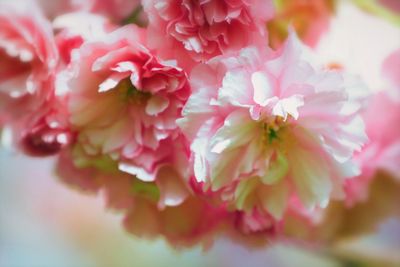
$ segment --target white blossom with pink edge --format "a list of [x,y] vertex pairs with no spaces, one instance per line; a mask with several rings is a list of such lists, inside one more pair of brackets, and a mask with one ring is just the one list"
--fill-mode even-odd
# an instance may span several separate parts
[[278,220],[282,219],[288,205],[294,205],[294,209],[310,211],[316,208],[325,207],[331,198],[344,199],[343,183],[346,178],[355,176],[359,172],[358,168],[352,161],[353,152],[359,150],[366,140],[363,123],[359,113],[360,103],[353,100],[347,90],[345,80],[341,73],[317,68],[305,61],[301,44],[292,32],[281,51],[270,55],[253,47],[244,48],[236,55],[215,58],[193,70],[191,77],[193,93],[183,111],[183,118],[177,122],[191,142],[191,150],[193,154],[194,173],[198,182],[203,183],[205,190],[211,190],[220,195],[220,199],[238,210],[250,211],[255,207],[265,211]]

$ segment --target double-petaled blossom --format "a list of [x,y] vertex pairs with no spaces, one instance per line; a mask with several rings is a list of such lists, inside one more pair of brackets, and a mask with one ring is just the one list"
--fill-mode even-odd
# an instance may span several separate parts
[[[174,198],[169,198],[165,201],[165,205],[177,205],[188,195],[187,187],[183,182],[187,177],[188,170],[187,165],[188,149],[175,121],[180,115],[182,108],[190,93],[189,85],[185,72],[171,62],[160,61],[151,51],[144,46],[145,40],[145,31],[130,24],[106,35],[100,40],[84,43],[74,55],[69,69],[70,75],[67,92],[71,129],[77,133],[77,141],[76,145],[81,153],[77,153],[76,158],[82,157],[81,164],[85,165],[84,157],[107,157],[118,163],[119,170],[135,175],[143,181],[165,183],[175,194]],[[170,178],[164,180],[163,176]]]
[[183,111],[184,117],[179,120],[179,125],[191,142],[191,150],[193,154],[194,173],[198,182],[204,184],[204,189],[213,191],[220,196],[220,200],[237,209],[252,213],[255,209],[270,214],[276,221],[282,218],[288,206],[298,210],[310,211],[317,207],[325,207],[331,198],[344,198],[343,183],[345,179],[359,174],[357,166],[351,161],[354,151],[359,150],[366,139],[362,120],[358,114],[360,104],[351,97],[346,87],[346,81],[340,73],[317,68],[305,61],[305,54],[293,33],[281,51],[275,53],[265,53],[253,47],[246,48],[231,57],[218,57],[194,69],[191,76],[193,93]]
[[11,102],[17,102],[23,99],[27,99],[23,105],[10,105],[10,108],[15,110],[15,113],[25,113],[29,102],[33,101],[32,105],[36,107],[40,106],[46,99],[53,90],[52,83],[58,59],[58,55],[50,22],[42,15],[35,5],[21,6],[6,4],[2,3],[0,11],[0,94],[4,97],[9,98]]
[[[400,124],[399,49],[383,65],[383,75],[389,82],[384,92],[380,92],[365,101],[368,91],[357,81],[339,70],[330,70],[317,65],[295,36],[294,29],[307,45],[314,46],[329,25],[330,16],[334,11],[336,1],[236,0],[72,0],[62,1],[26,0],[26,5],[0,4],[0,133],[11,134],[16,146],[30,156],[57,156],[57,174],[66,183],[93,193],[103,192],[108,207],[122,212],[125,227],[133,234],[152,238],[161,235],[174,246],[186,246],[202,243],[207,246],[218,232],[252,246],[264,244],[275,237],[300,234],[325,240],[341,223],[327,224],[336,211],[350,214],[368,194],[368,187],[382,170],[391,175],[388,180],[396,184],[400,168]],[[370,202],[381,197],[372,185]],[[346,200],[340,203],[334,202],[326,209],[331,200]],[[380,1],[392,5],[395,1]],[[133,23],[147,27],[140,28]]]
[[237,50],[245,46],[260,44],[266,46],[267,36],[265,28],[265,23],[273,14],[273,5],[271,0],[211,0],[207,1],[169,0],[145,0],[143,3],[144,9],[148,15],[149,21],[149,41],[153,46],[158,48],[162,55],[167,58],[172,57],[176,58],[185,65],[190,65],[190,57],[195,61],[203,61],[231,50]]
[[51,24],[42,14],[36,5],[32,4],[21,5],[2,4],[0,8],[0,95],[1,99],[0,108],[3,124],[13,131],[14,142],[30,155],[43,156],[55,154],[63,147],[69,143],[71,136],[66,129],[67,125],[61,102],[55,95],[55,82],[57,73],[59,56]]

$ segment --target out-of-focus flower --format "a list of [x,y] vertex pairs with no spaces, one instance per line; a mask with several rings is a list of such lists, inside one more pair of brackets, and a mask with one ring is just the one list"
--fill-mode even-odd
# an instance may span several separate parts
[[[76,154],[77,158],[106,156],[117,162],[120,170],[134,175],[144,181],[157,181],[161,183],[175,180],[171,179],[166,181],[162,177],[167,171],[169,176],[178,176],[182,181],[187,178],[188,169],[186,163],[188,155],[188,150],[177,126],[175,120],[180,116],[181,110],[190,93],[189,85],[184,71],[176,66],[171,62],[163,62],[159,60],[144,46],[145,32],[132,25],[121,28],[105,36],[104,39],[83,44],[72,60],[70,71],[69,89],[67,93],[71,127],[77,134],[77,146],[82,147],[80,155]],[[181,190],[180,199],[176,196],[175,201],[170,200],[166,201],[167,206],[178,204],[187,196],[187,190]],[[175,189],[176,184],[165,184]],[[168,170],[167,165],[173,165],[172,170]]]
[[379,225],[387,218],[400,216],[400,211],[397,206],[400,200],[400,183],[387,173],[381,171],[377,171],[373,180],[369,182],[370,187],[367,198],[362,201],[354,202],[350,207],[347,203],[334,201],[322,212],[320,220],[316,223],[307,224],[304,220],[293,221],[291,225],[286,230],[287,235],[296,235],[304,240],[308,239],[313,240],[319,243],[340,241],[354,239],[363,235],[369,234],[376,231]]
[[275,17],[268,22],[267,26],[269,34],[269,45],[274,48],[279,48],[287,37],[289,30],[289,26],[292,26],[304,43],[312,47],[316,45],[323,33],[328,30],[331,16],[335,9],[335,0],[299,0],[295,1],[291,0],[279,0],[275,1],[277,13]]
[[29,117],[30,121],[27,121],[23,127],[17,129],[20,133],[19,148],[25,153],[32,156],[51,156],[57,154],[73,142],[74,135],[70,130],[65,102],[63,99],[57,99],[54,95],[50,101],[42,108],[41,112],[31,117]]
[[343,185],[344,179],[358,174],[357,168],[351,160],[354,151],[359,150],[366,139],[362,120],[358,114],[360,104],[349,97],[344,79],[339,72],[317,70],[303,59],[304,53],[293,33],[282,50],[271,58],[252,47],[241,50],[239,54],[231,57],[218,57],[194,69],[191,78],[194,92],[183,110],[184,117],[178,122],[192,144],[195,177],[199,183],[203,183],[206,190],[210,189],[220,196],[222,201],[239,210],[250,211],[255,207],[269,214],[276,220],[281,220],[289,204],[298,210],[312,210],[317,207],[325,207],[331,198],[344,199]]
[[255,208],[249,212],[237,211],[236,214],[235,227],[241,232],[247,235],[255,234],[260,235],[264,233],[270,238],[276,234],[280,232],[280,224],[282,223],[277,223],[275,219],[268,213],[260,209]]
[[359,177],[346,181],[347,201],[348,205],[354,205],[354,203],[368,198],[368,192],[371,181],[375,179],[378,171],[385,171],[389,173],[400,181],[400,127],[396,127],[400,124],[400,82],[399,78],[400,62],[400,50],[398,50],[388,56],[383,64],[382,71],[382,75],[388,79],[388,89],[377,93],[371,98],[368,107],[363,113],[364,120],[366,124],[366,131],[369,141],[356,158],[362,167],[362,171]]
[[190,57],[196,61],[204,61],[218,55],[231,50],[237,50],[245,46],[258,44],[267,45],[267,37],[264,25],[267,20],[271,18],[273,11],[272,1],[268,0],[254,0],[246,1],[240,0],[230,1],[226,0],[196,1],[181,0],[177,1],[173,0],[143,0],[144,9],[147,13],[149,18],[149,41],[152,46],[157,47],[165,58],[176,58],[185,65],[189,64]]
[[0,12],[0,95],[2,99],[0,106],[3,123],[13,131],[13,142],[28,154],[36,156],[45,156],[54,154],[67,144],[72,137],[67,131],[66,120],[61,111],[63,105],[55,96],[55,81],[57,73],[59,55],[57,49],[51,25],[34,4],[22,5],[14,5],[1,3]]
[[55,30],[59,31],[56,36],[56,41],[62,63],[69,64],[72,56],[73,50],[79,48],[83,43],[102,39],[108,33],[116,29],[117,27],[104,17],[91,13],[81,11],[61,15],[55,18],[53,22],[53,26]]
[[386,91],[391,98],[396,101],[400,101],[400,49],[397,49],[397,50],[393,52],[387,57],[383,63],[382,67],[382,71],[381,75],[383,76],[386,81],[387,85],[387,87]]
[[[21,101],[25,98],[33,99],[35,107],[39,106],[51,93],[58,56],[51,25],[34,5],[24,6],[20,6],[1,3],[0,16],[0,92],[3,96],[11,98],[15,102]],[[10,106],[17,113],[25,113],[27,109],[25,102],[24,105]]]
[[213,239],[213,235],[220,227],[221,222],[227,218],[228,214],[224,208],[214,207],[205,200],[194,195],[188,196],[183,203],[175,206],[166,206],[162,204],[174,189],[170,187],[163,187],[159,180],[164,179],[161,183],[167,184],[166,180],[176,179],[170,169],[165,169],[163,176],[155,182],[145,182],[132,175],[119,171],[116,163],[112,161],[102,160],[101,165],[104,168],[100,170],[94,161],[92,166],[76,167],[76,160],[73,150],[65,150],[60,156],[57,166],[57,174],[63,181],[69,185],[90,193],[102,193],[106,199],[107,207],[123,213],[125,226],[128,231],[139,237],[154,238],[162,236],[174,246],[188,246],[202,244],[206,247]]

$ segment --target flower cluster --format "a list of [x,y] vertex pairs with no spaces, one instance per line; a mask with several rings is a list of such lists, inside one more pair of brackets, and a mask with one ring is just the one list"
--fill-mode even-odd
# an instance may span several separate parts
[[[394,175],[400,173],[400,129],[392,126],[399,123],[399,88],[398,75],[392,71],[399,68],[399,52],[393,53],[384,66],[384,73],[390,81],[390,94],[383,91],[372,96],[361,82],[338,69],[333,69],[318,63],[312,53],[297,36],[311,46],[316,44],[321,33],[326,30],[333,5],[331,1],[312,1],[297,5],[279,1],[277,8],[272,0],[164,0],[116,1],[110,0],[56,1],[50,6],[34,0],[17,4],[2,3],[0,7],[0,128],[5,140],[28,155],[39,157],[52,156],[57,158],[56,173],[65,183],[92,193],[103,192],[109,207],[124,212],[124,226],[133,234],[150,238],[162,235],[174,245],[209,244],[218,231],[250,244],[258,244],[289,233],[286,226],[295,220],[302,222],[304,227],[313,227],[332,201],[341,201],[350,207],[368,196],[368,187],[378,170],[382,169]],[[282,20],[289,20],[303,13],[307,23],[291,26]]]

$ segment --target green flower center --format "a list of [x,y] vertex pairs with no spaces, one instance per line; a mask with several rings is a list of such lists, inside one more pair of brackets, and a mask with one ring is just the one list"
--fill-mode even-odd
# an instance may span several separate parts
[[142,92],[144,91],[140,90],[133,85],[129,78],[127,78],[123,80],[117,85],[117,89],[120,97],[123,101],[128,102],[134,104],[141,104],[146,102],[151,96],[151,94],[147,92]]
[[280,140],[280,134],[285,126],[284,123],[283,118],[277,116],[271,120],[262,123],[262,128],[263,134],[262,134],[265,139],[265,142],[269,145],[270,145]]

